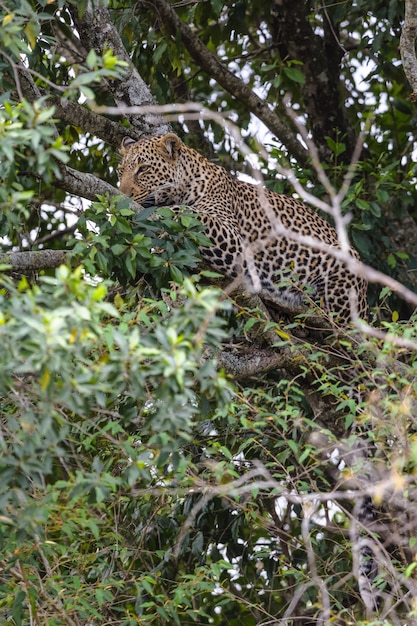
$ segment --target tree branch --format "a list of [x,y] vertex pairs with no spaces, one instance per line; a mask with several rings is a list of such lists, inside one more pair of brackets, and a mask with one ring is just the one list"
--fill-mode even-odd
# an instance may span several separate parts
[[33,251],[13,252],[2,254],[0,254],[0,263],[10,265],[14,272],[24,273],[30,271],[36,271],[44,269],[50,269],[55,268],[66,262],[69,252],[64,250],[42,250],[40,251]]
[[405,18],[400,39],[400,51],[405,74],[407,79],[410,84],[413,91],[410,97],[411,102],[417,101],[417,63],[415,47],[415,43],[417,36],[417,0],[405,0]]
[[299,86],[303,99],[303,105],[307,114],[307,124],[319,151],[321,160],[327,161],[332,154],[325,137],[329,136],[335,139],[342,136],[349,149],[340,157],[349,162],[355,143],[354,131],[347,126],[340,94],[340,62],[344,52],[337,38],[337,33],[329,15],[325,12],[326,18],[323,22],[323,36],[315,33],[306,11],[304,0],[284,0],[280,2],[275,2],[271,11],[271,31],[273,40],[279,51],[282,59],[291,59],[302,62],[305,82]]
[[283,369],[287,367],[295,359],[287,351],[283,352],[270,348],[263,349],[255,347],[251,349],[237,352],[223,351],[215,356],[219,367],[223,368],[236,380],[255,377],[272,370]]
[[[141,134],[133,129],[130,129],[124,126],[119,122],[110,119],[98,114],[75,102],[56,96],[49,96],[46,101],[48,105],[53,105],[55,108],[54,118],[58,119],[66,123],[81,128],[84,132],[88,132],[116,148],[120,147],[123,138],[127,135],[135,139],[140,139]],[[48,96],[48,94],[42,92],[42,95]]]
[[[128,68],[123,78],[108,81],[108,88],[117,103],[129,106],[154,105],[155,100],[148,86],[143,80],[133,64],[111,19],[107,8],[87,2],[88,3],[81,19],[78,14],[78,5],[69,5],[68,7],[80,36],[83,47],[87,50],[94,49],[101,54],[110,47],[118,59],[126,62]],[[127,116],[128,120],[140,135],[167,134],[171,129],[162,116],[154,114],[148,114],[139,118],[135,116]]]
[[[60,170],[61,172],[61,178],[55,180],[55,185],[73,195],[79,196],[92,201],[96,201],[98,195],[107,195],[111,198],[123,195],[119,189],[89,173],[84,173],[67,166],[61,164]],[[135,211],[139,212],[143,207],[131,199],[130,207]]]
[[66,191],[70,194],[76,195],[92,201],[97,201],[97,195],[103,195],[108,194],[111,198],[121,194],[120,190],[114,187],[108,183],[98,178],[92,174],[79,172],[79,171],[67,166],[61,166],[61,178],[55,181],[56,186]]
[[252,113],[268,127],[287,148],[291,155],[302,165],[306,164],[308,157],[308,153],[297,140],[295,135],[283,120],[273,112],[267,102],[258,96],[245,83],[226,68],[207,48],[195,34],[192,29],[179,18],[170,4],[165,0],[143,0],[142,4],[151,7],[160,19],[162,24],[175,36],[180,33],[184,44],[196,63],[232,95],[245,104]]
[[47,90],[39,88],[34,82],[32,77],[27,71],[25,67],[22,65],[16,67],[19,74],[21,93],[30,102],[34,102],[44,96],[46,106],[55,106],[54,118],[82,129],[83,131],[88,132],[115,147],[119,148],[123,138],[128,135],[135,139],[140,139],[141,134],[124,126],[119,122],[110,119],[92,111],[85,106],[61,97],[50,94]]

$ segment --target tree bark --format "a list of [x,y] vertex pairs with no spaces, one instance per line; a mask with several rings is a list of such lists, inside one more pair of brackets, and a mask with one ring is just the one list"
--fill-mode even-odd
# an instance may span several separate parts
[[[128,106],[156,105],[153,95],[133,64],[112,21],[107,8],[88,2],[86,9],[80,19],[78,12],[78,6],[68,6],[80,37],[81,43],[87,51],[94,49],[101,54],[110,47],[118,58],[126,62],[128,68],[123,78],[108,81],[108,87],[114,98],[116,103]],[[149,113],[140,117],[127,114],[126,117],[134,128],[138,131],[139,135],[167,134],[172,129],[161,115]]]
[[343,49],[337,38],[337,29],[330,21],[330,16],[326,13],[323,22],[324,36],[316,35],[308,19],[304,0],[274,0],[271,11],[271,28],[272,36],[282,59],[289,58],[303,63],[302,71],[305,77],[305,83],[300,87],[303,98],[303,105],[307,114],[307,125],[310,129],[321,160],[327,162],[333,155],[327,144],[326,137],[331,137],[336,141],[343,141],[347,146],[347,150],[339,157],[350,163],[356,140],[354,133],[347,125],[339,88],[340,74],[340,63],[344,53]]
[[112,120],[94,112],[79,104],[56,96],[51,96],[45,101],[49,105],[53,105],[55,109],[54,117],[68,124],[81,128],[83,132],[88,132],[116,148],[120,147],[122,140],[125,136],[129,136],[135,139],[140,139],[140,133],[134,129],[130,129],[124,126],[119,122]]
[[111,198],[118,195],[122,195],[119,189],[89,173],[84,173],[67,166],[61,166],[61,178],[55,181],[56,186],[65,190],[70,194],[76,195],[92,201],[96,201],[98,195],[103,195],[108,194]]
[[277,349],[269,348],[262,349],[254,346],[252,349],[242,350],[237,352],[223,351],[215,356],[219,367],[224,368],[228,374],[237,380],[257,377],[269,371],[287,368],[294,359],[289,353],[289,351],[281,351]]
[[52,269],[58,267],[67,261],[68,251],[62,250],[42,250],[36,251],[13,252],[4,254],[0,254],[0,264],[10,265],[13,272],[24,273],[31,271],[36,271],[44,269]]
[[410,97],[410,101],[417,101],[417,63],[415,45],[417,34],[417,0],[405,0],[405,18],[400,41],[400,49],[403,66],[406,77],[412,88],[412,93]]

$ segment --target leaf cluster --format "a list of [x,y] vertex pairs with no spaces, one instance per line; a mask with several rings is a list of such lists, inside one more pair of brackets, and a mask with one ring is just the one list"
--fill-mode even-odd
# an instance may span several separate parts
[[143,210],[137,215],[130,207],[130,202],[124,197],[111,199],[102,197],[83,212],[78,221],[78,229],[81,237],[72,241],[73,253],[77,259],[82,259],[85,269],[93,276],[99,274],[116,279],[122,285],[136,280],[142,275],[147,274],[149,280],[157,290],[169,286],[170,279],[180,284],[200,262],[199,246],[211,244],[203,232],[203,228],[196,215],[189,210],[175,211],[169,208],[159,209],[152,208]]

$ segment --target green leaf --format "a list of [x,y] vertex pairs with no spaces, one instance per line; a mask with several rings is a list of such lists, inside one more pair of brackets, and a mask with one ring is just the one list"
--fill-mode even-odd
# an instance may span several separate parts
[[95,95],[93,91],[88,87],[85,85],[81,85],[80,87],[80,91],[84,97],[88,99],[93,101],[95,99]]
[[161,42],[156,48],[153,54],[153,60],[155,64],[159,64],[158,63],[162,57],[166,52],[168,47],[167,43],[163,42]]
[[382,214],[382,210],[380,205],[379,204],[375,202],[371,202],[369,206],[370,206],[371,213],[375,216],[379,218]]
[[292,67],[284,67],[283,70],[284,74],[293,82],[300,84],[304,84],[305,80],[305,76],[304,75],[301,71],[296,68]]
[[356,202],[357,207],[361,209],[366,211],[370,210],[371,206],[369,202],[363,199],[357,197]]
[[175,266],[170,266],[170,273],[171,277],[177,284],[181,284],[183,281],[183,275],[179,268]]
[[223,9],[224,5],[223,1],[219,0],[210,0],[210,3],[214,13],[216,16],[220,16],[221,13]]
[[133,279],[135,279],[136,275],[136,263],[135,263],[133,258],[129,255],[128,254],[125,258],[125,262],[126,268],[128,272]]
[[120,232],[127,234],[131,234],[132,230],[132,226],[131,226],[130,222],[123,217],[119,216],[116,221],[114,227]]
[[99,301],[103,300],[107,293],[107,289],[106,284],[102,283],[96,287],[93,292],[92,296],[94,301]]
[[87,67],[91,70],[95,68],[97,66],[98,58],[98,57],[94,49],[91,49],[88,53],[87,57],[86,58],[86,63]]
[[125,244],[113,244],[115,245],[111,246],[111,250],[114,255],[119,256],[123,254],[128,248],[129,247]]
[[164,619],[169,621],[170,620],[170,616],[162,606],[157,606],[156,609],[157,613]]

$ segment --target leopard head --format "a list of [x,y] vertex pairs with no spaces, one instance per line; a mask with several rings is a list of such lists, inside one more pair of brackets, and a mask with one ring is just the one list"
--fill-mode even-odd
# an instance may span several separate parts
[[162,136],[155,136],[135,141],[129,137],[124,138],[121,145],[122,160],[118,170],[120,186],[120,190],[144,206],[181,203],[181,184],[179,180],[178,161],[181,151],[185,147],[181,140],[173,133]]

